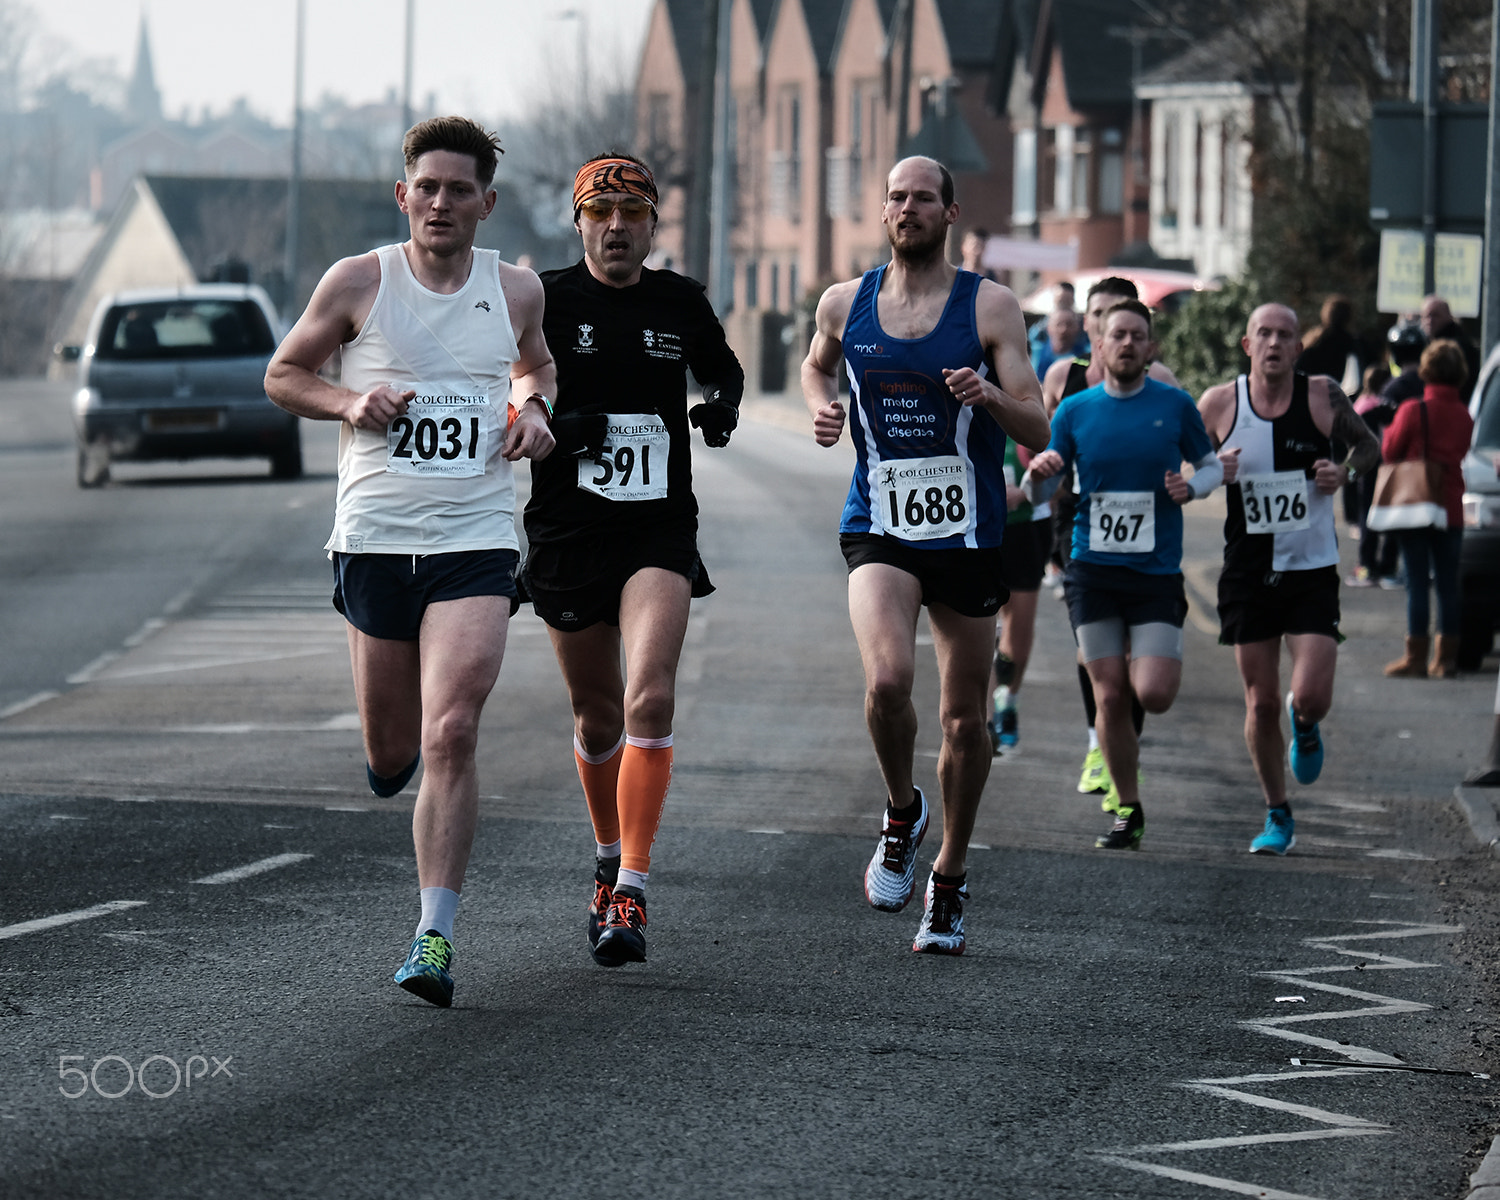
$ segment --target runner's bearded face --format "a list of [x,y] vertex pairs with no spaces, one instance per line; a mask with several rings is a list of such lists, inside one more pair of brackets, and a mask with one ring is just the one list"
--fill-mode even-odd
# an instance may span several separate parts
[[1114,314],[1109,320],[1098,351],[1106,371],[1115,385],[1122,390],[1131,390],[1138,384],[1148,368],[1153,347],[1149,327],[1145,319],[1134,313],[1122,312]]
[[410,220],[412,241],[426,251],[443,257],[467,252],[472,246],[479,221],[488,215],[495,201],[495,192],[480,186],[474,157],[449,151],[435,150],[422,155],[405,180],[397,183],[397,201]]
[[956,218],[957,208],[945,209],[942,203],[939,179],[935,172],[923,169],[920,163],[903,162],[892,172],[882,214],[882,220],[895,258],[918,263],[941,255],[945,247],[949,227]]

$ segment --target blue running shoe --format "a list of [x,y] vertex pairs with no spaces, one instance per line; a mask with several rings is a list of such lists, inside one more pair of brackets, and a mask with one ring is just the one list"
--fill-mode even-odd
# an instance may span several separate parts
[[1318,725],[1304,726],[1296,718],[1293,705],[1293,694],[1289,691],[1286,698],[1286,710],[1291,723],[1291,737],[1288,749],[1288,761],[1292,775],[1300,785],[1310,785],[1319,778],[1323,763],[1323,748]]
[[593,958],[604,967],[617,967],[629,962],[646,962],[645,929],[647,925],[644,893],[636,888],[625,886],[614,888],[604,924],[593,950]]
[[1002,710],[998,715],[999,731],[998,738],[1001,749],[1010,749],[1016,747],[1019,741],[1019,732],[1018,711],[1013,707]]
[[450,971],[454,956],[453,945],[433,929],[415,937],[407,958],[393,979],[404,989],[432,1004],[442,1007],[451,1007],[454,986]]
[[884,811],[882,834],[865,873],[864,889],[867,900],[872,907],[885,911],[897,912],[903,909],[913,895],[917,852],[926,832],[929,821],[929,807],[921,789],[916,788],[916,797],[920,810],[914,821],[891,821],[889,807]]
[[1263,832],[1252,841],[1249,848],[1250,853],[1283,855],[1295,845],[1294,820],[1289,808],[1285,806],[1268,808]]

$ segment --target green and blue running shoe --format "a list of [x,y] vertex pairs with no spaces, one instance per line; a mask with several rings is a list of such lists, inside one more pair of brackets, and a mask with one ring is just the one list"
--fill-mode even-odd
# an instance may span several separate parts
[[1016,708],[1010,707],[1000,711],[997,715],[998,725],[998,741],[1002,750],[1013,749],[1019,744],[1019,727],[1018,712]]
[[1289,691],[1286,698],[1286,709],[1291,725],[1291,737],[1288,749],[1288,762],[1292,774],[1299,784],[1310,785],[1318,779],[1322,770],[1324,752],[1318,724],[1304,725],[1294,716],[1293,693]]
[[1266,854],[1285,855],[1287,851],[1295,845],[1294,820],[1289,808],[1285,806],[1268,808],[1263,832],[1250,843],[1249,852],[1253,854]]
[[1112,782],[1100,748],[1096,746],[1087,751],[1077,789],[1080,794],[1108,794],[1112,789]]
[[414,938],[407,958],[393,978],[403,989],[436,1006],[451,1007],[454,985],[449,971],[454,957],[454,949],[451,943],[433,929]]

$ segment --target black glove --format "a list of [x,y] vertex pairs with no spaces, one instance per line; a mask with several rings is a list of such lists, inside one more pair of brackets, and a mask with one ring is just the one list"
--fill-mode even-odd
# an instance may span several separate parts
[[595,458],[601,453],[607,436],[608,417],[606,413],[574,413],[556,416],[550,425],[557,451],[574,457]]
[[719,448],[729,445],[730,436],[737,426],[738,415],[736,406],[722,401],[710,400],[694,406],[688,413],[690,423],[701,430],[705,444],[710,447]]

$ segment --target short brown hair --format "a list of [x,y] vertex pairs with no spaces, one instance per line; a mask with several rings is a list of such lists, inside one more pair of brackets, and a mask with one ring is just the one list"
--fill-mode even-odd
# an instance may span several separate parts
[[1468,374],[1467,365],[1462,349],[1457,342],[1450,339],[1438,339],[1429,344],[1420,356],[1419,375],[1425,382],[1462,388],[1467,381]]
[[446,151],[474,158],[478,182],[487,189],[493,181],[498,161],[498,154],[503,153],[498,137],[470,119],[458,116],[428,118],[412,127],[405,135],[402,148],[406,170],[411,172],[422,155],[434,151]]
[[1152,323],[1151,311],[1146,305],[1137,299],[1123,299],[1106,310],[1104,314],[1105,325],[1113,315],[1120,312],[1127,312],[1138,316],[1145,320],[1149,334]]

